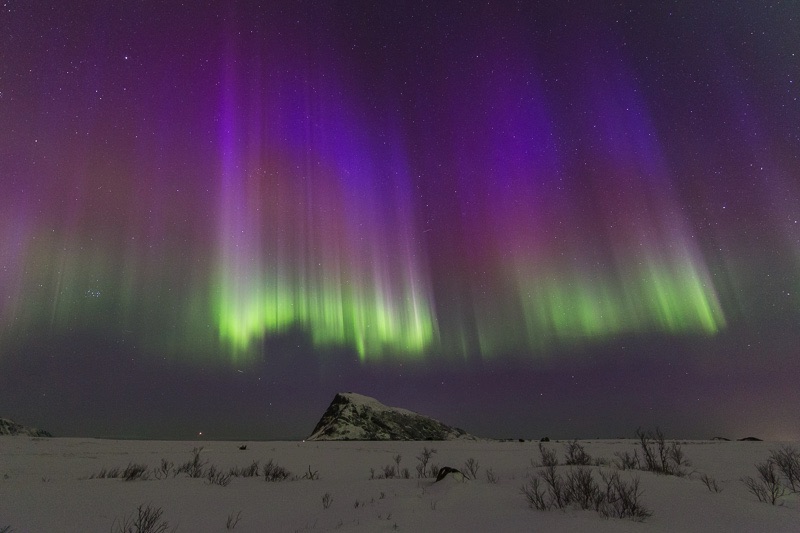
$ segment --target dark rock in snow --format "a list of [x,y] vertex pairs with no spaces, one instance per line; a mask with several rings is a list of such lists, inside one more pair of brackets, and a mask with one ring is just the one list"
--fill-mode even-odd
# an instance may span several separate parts
[[339,393],[334,398],[330,405],[314,429],[308,440],[391,440],[417,441],[434,440],[477,439],[459,428],[451,427],[435,420],[404,409],[385,406],[373,398],[353,393]]
[[747,437],[738,439],[738,441],[745,441],[758,442],[762,442],[762,439],[755,437],[754,437],[750,436],[752,437]]
[[459,481],[463,481],[467,479],[465,475],[459,470],[451,467],[442,467],[439,471],[437,475],[436,482],[440,482],[448,476]]
[[35,437],[52,437],[52,434],[46,431],[34,428],[24,426],[8,419],[0,418],[0,435],[10,435],[14,436],[17,435]]

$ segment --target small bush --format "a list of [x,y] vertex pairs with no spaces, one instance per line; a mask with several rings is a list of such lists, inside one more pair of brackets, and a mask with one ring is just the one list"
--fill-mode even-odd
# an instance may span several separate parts
[[173,463],[162,458],[161,461],[160,466],[153,469],[153,474],[156,479],[160,480],[169,477],[172,472],[173,468]]
[[463,471],[469,474],[471,479],[477,479],[479,468],[479,462],[473,458],[469,458],[464,464]]
[[542,486],[540,478],[537,476],[533,476],[527,484],[523,485],[521,491],[526,498],[530,507],[542,511],[551,509],[552,505],[545,499],[546,491]]
[[[112,533],[165,533],[169,527],[168,521],[161,519],[163,512],[162,508],[153,508],[149,505],[138,505],[137,511],[123,519],[115,519],[112,525]],[[173,528],[173,531],[178,528]]]
[[278,465],[271,459],[263,466],[262,470],[264,477],[267,482],[277,482],[284,481],[291,477],[291,473],[284,468]]
[[551,502],[556,508],[563,509],[569,502],[564,481],[562,477],[557,473],[555,464],[554,465],[546,466],[540,474],[547,486]]
[[485,470],[487,481],[487,482],[491,484],[497,484],[499,480],[499,476],[494,473],[491,467]]
[[206,460],[201,460],[200,455],[204,447],[195,447],[192,451],[193,456],[192,460],[188,461],[176,469],[174,475],[176,476],[180,473],[186,473],[191,478],[199,478],[204,477],[204,468],[208,461]]
[[784,477],[788,487],[793,492],[800,492],[800,451],[787,445],[780,449],[771,451],[769,460],[775,464]]
[[590,455],[586,453],[584,448],[576,439],[567,443],[566,445],[565,462],[566,465],[582,465],[587,466],[592,464],[592,459]]
[[96,474],[89,475],[89,479],[101,479],[110,478],[112,479],[120,477],[121,471],[120,467],[116,467],[109,469],[103,468]]
[[658,428],[653,432],[649,431],[645,432],[640,427],[636,433],[642,455],[642,461],[637,461],[637,468],[663,475],[674,475],[680,477],[688,475],[686,468],[691,465],[686,459],[679,443],[674,442],[668,445],[663,434]]
[[575,505],[584,510],[591,509],[596,509],[599,504],[602,500],[602,494],[598,485],[593,477],[591,469],[582,467],[570,470],[566,475],[565,500]]
[[326,492],[323,496],[322,499],[323,509],[328,509],[332,503],[333,499],[331,495],[331,494]]
[[109,469],[103,468],[96,474],[89,475],[89,479],[122,479],[126,481],[143,480],[149,479],[149,471],[146,465],[130,463],[124,469],[117,467]]
[[586,510],[593,509],[605,517],[623,518],[642,521],[653,514],[640,503],[641,494],[638,477],[629,483],[622,481],[616,471],[608,476],[599,471],[604,486],[600,486],[595,479],[590,468],[579,467],[570,470],[565,477],[556,472],[556,467],[551,465],[536,473],[521,490],[531,508],[542,510],[562,509],[571,506]]
[[549,467],[558,465],[558,460],[556,456],[555,451],[547,448],[541,443],[539,443],[540,460],[537,464],[535,461],[531,460],[531,465],[535,467]]
[[223,487],[227,487],[231,480],[231,473],[225,473],[217,469],[216,466],[213,465],[206,471],[205,476],[209,484],[216,485]]
[[720,487],[715,479],[703,473],[700,477],[701,482],[707,487],[709,491],[716,493],[722,492],[722,488]]
[[416,466],[417,478],[424,478],[435,477],[438,473],[438,468],[434,468],[434,466],[428,467],[430,461],[433,455],[437,453],[437,449],[429,449],[425,446],[422,452],[415,458],[419,461]]
[[302,479],[309,480],[318,480],[319,478],[319,474],[317,470],[312,471],[310,465],[309,466],[307,472],[303,473]]
[[245,467],[232,467],[229,471],[230,475],[234,477],[258,477],[260,469],[259,461],[253,461],[249,466]]
[[121,473],[120,477],[126,481],[143,480],[147,480],[149,477],[148,466],[141,464],[129,463],[125,470]]
[[780,477],[773,461],[769,460],[766,462],[757,464],[758,477],[754,478],[749,476],[741,480],[745,485],[749,491],[757,497],[759,501],[776,505],[778,499],[785,495],[785,490],[780,481]]
[[615,452],[614,456],[618,458],[612,462],[617,468],[623,470],[636,469],[640,469],[640,463],[638,454],[635,450],[633,454],[631,454],[628,452]]
[[641,493],[639,486],[639,479],[635,478],[629,483],[622,481],[617,472],[607,476],[600,472],[601,477],[605,485],[604,495],[598,506],[598,512],[605,517],[629,519],[636,521],[644,521],[653,514],[647,509],[640,503]]

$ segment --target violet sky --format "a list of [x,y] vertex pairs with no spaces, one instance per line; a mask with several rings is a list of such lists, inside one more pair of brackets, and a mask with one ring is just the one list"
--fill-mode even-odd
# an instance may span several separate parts
[[587,0],[548,2],[7,2],[0,15],[0,414],[65,435],[182,438],[300,438],[308,434],[336,391],[351,390],[430,415],[480,435],[498,437],[629,437],[637,427],[660,427],[673,436],[800,438],[800,11],[792,2],[599,2]]

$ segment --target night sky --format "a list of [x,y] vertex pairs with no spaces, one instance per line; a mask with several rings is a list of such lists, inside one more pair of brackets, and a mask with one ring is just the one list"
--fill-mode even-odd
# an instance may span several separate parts
[[800,9],[791,1],[317,2],[3,2],[0,14],[0,415],[62,435],[163,438],[258,439],[301,438],[309,434],[336,391],[354,391],[424,413],[482,436],[580,438],[631,436],[637,427],[660,427],[668,436],[800,438]]

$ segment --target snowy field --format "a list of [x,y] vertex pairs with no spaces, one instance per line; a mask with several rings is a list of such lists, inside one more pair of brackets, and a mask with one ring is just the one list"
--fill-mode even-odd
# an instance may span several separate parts
[[[619,472],[621,480],[640,479],[641,504],[653,514],[642,523],[627,519],[605,518],[593,510],[568,509],[543,511],[532,509],[521,489],[537,471],[530,462],[541,460],[537,442],[459,441],[440,442],[236,442],[131,441],[78,438],[33,439],[29,437],[0,437],[0,531],[31,532],[87,532],[120,531],[137,517],[137,508],[164,511],[156,523],[169,522],[165,531],[201,532],[224,531],[436,531],[685,531],[800,532],[800,495],[789,491],[774,505],[757,501],[740,479],[758,475],[754,464],[764,462],[772,451],[787,445],[800,449],[800,443],[690,441],[681,443],[692,475],[679,477],[627,470]],[[428,463],[462,469],[469,458],[478,462],[477,478],[466,482],[447,477],[441,482],[417,477],[418,458],[425,448],[437,450]],[[594,459],[615,460],[615,452],[633,453],[638,443],[632,440],[579,441]],[[184,472],[174,475],[177,467],[193,460],[193,449],[202,446],[199,465],[205,477],[212,466],[222,475],[212,484],[207,477],[191,478]],[[147,465],[147,480],[96,478],[118,466],[122,471],[130,464]],[[285,481],[266,482],[262,467],[270,461],[292,473]],[[258,460],[259,477],[225,477],[232,467],[243,469]],[[562,462],[566,442],[546,443]],[[381,479],[385,470],[395,466],[399,458],[400,478]],[[699,478],[703,473],[716,481],[720,492],[711,491]],[[158,479],[163,458],[172,465],[164,479]],[[607,475],[615,471],[613,466],[591,467],[598,480],[600,469]],[[560,466],[556,469],[564,475],[574,467]],[[401,472],[407,468],[411,477],[404,479]]]

